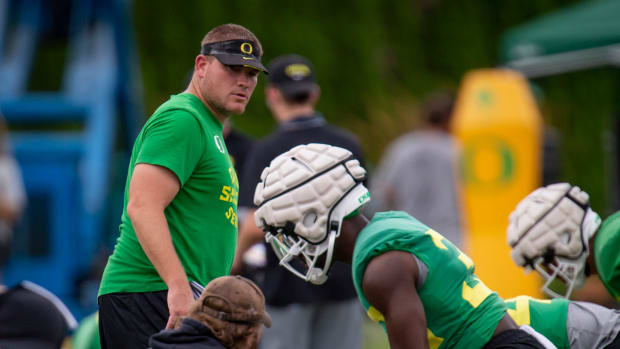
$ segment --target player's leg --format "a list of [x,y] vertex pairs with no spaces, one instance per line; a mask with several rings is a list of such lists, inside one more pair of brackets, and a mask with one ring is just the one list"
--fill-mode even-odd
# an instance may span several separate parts
[[267,306],[267,311],[270,315],[272,319],[272,327],[264,329],[259,348],[264,349],[310,349],[311,327],[311,321],[313,305],[299,304],[292,304],[280,307],[272,306]]
[[327,348],[356,349],[361,348],[362,334],[363,310],[357,298],[353,298],[345,301],[323,303],[316,307],[313,324],[312,349]]
[[102,349],[148,348],[148,340],[151,335],[165,328],[169,315],[167,304],[167,290],[158,292],[136,293],[116,293],[104,295],[98,298],[99,308],[99,326]]

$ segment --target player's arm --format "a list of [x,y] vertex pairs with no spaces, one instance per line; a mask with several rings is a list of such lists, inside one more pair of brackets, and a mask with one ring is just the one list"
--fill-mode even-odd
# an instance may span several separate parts
[[231,270],[231,274],[237,274],[241,272],[243,261],[242,263],[243,256],[247,250],[255,244],[262,241],[265,235],[263,231],[257,227],[254,218],[254,212],[257,210],[253,208],[249,210],[240,227],[238,233],[237,247],[233,266]]
[[424,309],[415,287],[418,274],[416,262],[410,253],[399,251],[390,251],[372,259],[365,270],[362,288],[365,295],[370,304],[383,315],[387,330],[390,345],[391,349],[410,348],[428,348],[426,324]]
[[180,188],[179,180],[173,172],[164,167],[142,163],[136,165],[130,182],[129,197],[127,211],[138,239],[147,256],[168,288],[168,307],[171,314],[166,328],[170,327],[174,322],[175,318],[187,314],[193,298],[187,277],[174,248],[164,211],[178,192]]

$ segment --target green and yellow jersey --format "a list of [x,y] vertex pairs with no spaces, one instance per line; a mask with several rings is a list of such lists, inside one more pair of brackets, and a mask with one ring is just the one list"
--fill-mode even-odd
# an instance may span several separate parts
[[234,258],[237,236],[237,206],[239,183],[221,133],[223,126],[196,96],[186,93],[171,96],[170,100],[160,106],[148,120],[137,138],[132,151],[125,190],[124,207],[121,220],[120,235],[103,274],[99,295],[116,292],[151,292],[168,289],[141,247],[127,212],[128,194],[131,178],[136,164],[143,163],[165,167],[176,175],[180,184],[180,190],[164,211],[175,250],[189,280],[205,285],[212,279],[229,273]]
[[519,296],[515,298],[504,300],[508,308],[508,313],[519,326],[525,325],[529,325],[548,339],[559,349],[570,349],[567,331],[567,319],[569,300],[559,298],[551,300],[545,300],[537,299],[526,296]]
[[594,252],[594,258],[600,279],[610,294],[616,301],[620,301],[620,253],[617,252],[620,245],[620,210],[604,220],[599,230],[596,235],[593,248]]
[[617,344],[620,340],[618,336],[620,329],[620,311],[603,307],[599,305],[587,302],[571,301],[564,299],[542,300],[524,296],[520,296],[505,301],[508,308],[508,313],[519,326],[528,325],[546,337],[559,349],[586,349],[615,347],[611,343]]
[[442,236],[414,218],[403,212],[379,212],[360,233],[355,245],[352,267],[355,287],[361,302],[371,319],[378,322],[385,328],[385,322],[382,314],[370,305],[363,292],[362,284],[366,267],[373,258],[383,253],[394,250],[409,252],[425,265],[428,271],[426,278],[417,291],[423,304],[427,323],[427,333],[430,348],[482,348],[490,339],[499,322],[506,313],[506,307],[502,299],[483,284],[474,273],[474,264],[470,258]]

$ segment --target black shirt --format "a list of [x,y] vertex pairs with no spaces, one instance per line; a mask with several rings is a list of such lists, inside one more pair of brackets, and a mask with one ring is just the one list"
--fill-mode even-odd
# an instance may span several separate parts
[[224,139],[227,149],[232,161],[238,176],[241,176],[244,170],[244,166],[247,160],[247,156],[253,144],[253,140],[244,134],[240,132],[233,128],[231,128],[227,134]]
[[[262,140],[257,142],[250,153],[241,180],[239,206],[254,207],[253,203],[254,191],[264,168],[277,156],[298,145],[313,143],[322,143],[340,147],[349,150],[364,165],[360,144],[352,134],[344,130],[328,124],[320,114],[316,114],[309,116],[301,116],[280,125],[276,131]],[[351,272],[351,266],[338,262],[333,263],[326,283],[322,285],[312,285],[294,275],[284,268],[278,265],[279,261],[270,246],[266,246],[267,254],[267,264],[264,271],[264,280],[259,283],[266,299],[266,303],[273,306],[285,306],[292,303],[310,303],[348,300],[356,297]]]
[[201,322],[191,318],[184,318],[180,328],[172,330],[163,330],[158,333],[151,336],[149,342],[150,349],[227,349],[224,345],[217,340],[209,328]]

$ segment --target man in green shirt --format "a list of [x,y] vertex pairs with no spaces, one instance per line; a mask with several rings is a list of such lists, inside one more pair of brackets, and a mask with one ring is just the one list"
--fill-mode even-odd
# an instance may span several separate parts
[[256,36],[244,27],[232,23],[216,27],[207,33],[201,43],[201,53],[195,58],[194,73],[187,89],[161,105],[149,119],[136,139],[129,165],[119,238],[104,272],[99,292],[99,323],[102,348],[147,348],[149,336],[165,328],[170,328],[177,318],[186,315],[193,298],[190,281],[205,285],[212,279],[229,273],[233,261],[237,235],[237,214],[238,180],[222,137],[222,125],[229,116],[243,113],[257,83],[258,74],[265,69],[261,62],[262,48]]
[[586,276],[597,274],[612,298],[620,302],[620,254],[617,249],[620,244],[620,210],[601,222],[600,216],[589,207],[589,195],[578,187],[565,183],[558,183],[537,189],[521,201],[510,215],[507,232],[508,242],[512,248],[511,255],[516,264],[530,270],[535,269],[546,281],[542,289],[552,297],[568,298],[572,292],[582,286]]
[[280,264],[304,280],[320,285],[327,280],[332,258],[352,264],[354,283],[358,296],[369,317],[386,328],[391,349],[405,348],[544,348],[534,335],[553,348],[550,342],[530,328],[522,331],[508,315],[506,306],[501,298],[476,277],[472,260],[442,236],[406,213],[397,211],[377,213],[370,222],[357,210],[371,198],[363,183],[366,172],[348,150],[324,144],[309,144],[298,146],[275,158],[263,172],[254,196],[254,202],[258,207],[255,213],[256,225],[265,231],[267,240],[280,260]]

